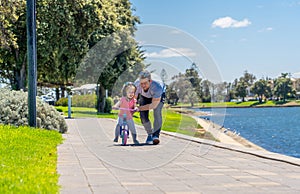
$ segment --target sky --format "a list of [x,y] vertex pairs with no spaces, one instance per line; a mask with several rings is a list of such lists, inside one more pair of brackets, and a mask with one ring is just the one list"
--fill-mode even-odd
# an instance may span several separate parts
[[[190,66],[193,61],[193,56],[201,55],[199,45],[206,49],[206,54],[210,55],[216,66],[217,72],[212,74],[220,74],[222,81],[232,82],[236,78],[241,77],[245,71],[254,74],[257,79],[269,77],[274,79],[282,74],[280,73],[291,73],[292,77],[300,77],[300,0],[184,0],[130,0],[134,9],[134,15],[139,16],[142,23],[138,25],[137,33],[143,31],[147,25],[154,25],[150,33],[158,39],[162,36],[162,40],[153,41],[152,44],[145,44],[140,40],[143,47],[149,63],[157,63],[155,68],[163,66],[160,64],[170,64],[165,66],[176,66],[179,72]],[[179,31],[187,37],[180,36],[171,38],[163,32],[163,35],[155,34],[155,26],[162,26],[165,28]],[[172,42],[177,42],[177,44],[163,42],[169,39]],[[205,65],[199,65],[200,74]],[[154,43],[159,46],[150,46]],[[196,61],[200,64],[206,62]],[[188,42],[194,39],[194,43]],[[163,31],[158,27],[158,31]],[[177,57],[179,53],[182,57]]]

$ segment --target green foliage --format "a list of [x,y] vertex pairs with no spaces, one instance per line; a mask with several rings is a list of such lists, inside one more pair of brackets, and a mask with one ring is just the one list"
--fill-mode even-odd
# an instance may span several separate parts
[[287,77],[289,75],[286,73],[282,73],[280,77],[274,80],[274,89],[273,91],[276,96],[282,98],[284,102],[286,101],[288,94],[293,92],[292,89],[292,84],[291,79]]
[[[90,94],[86,95],[76,95],[72,96],[71,100],[72,104],[72,107],[84,107],[93,108],[95,107],[96,99],[96,95],[94,94]],[[55,104],[55,106],[63,106],[67,107],[68,105],[68,98],[60,98]]]
[[68,98],[60,98],[59,100],[55,102],[55,106],[68,106]]
[[72,106],[75,107],[82,107],[95,108],[96,99],[96,95],[94,94],[90,94],[86,95],[76,95],[72,96]]
[[[132,37],[136,24],[139,23],[139,18],[132,13],[131,4],[129,0],[95,0],[91,1],[81,0],[53,0],[43,0],[38,2],[36,6],[37,20],[36,24],[37,28],[37,55],[39,63],[38,70],[38,82],[42,85],[49,85],[59,87],[63,87],[73,82],[77,68],[89,49],[96,45],[96,43],[115,33],[122,31],[128,32],[129,39],[133,42],[135,42]],[[0,20],[1,25],[0,36],[0,70],[0,77],[10,81],[9,82],[14,90],[25,89],[27,68],[26,63],[26,56],[27,52],[26,47],[26,0],[20,0],[18,1],[0,1],[0,11],[1,15]],[[129,60],[138,62],[141,60],[139,48],[136,43],[133,43],[131,48],[122,49],[129,52],[119,53],[121,56],[117,59],[111,58],[109,66],[113,66],[122,71],[127,69],[119,65],[122,63],[128,68]],[[124,40],[116,39],[116,42],[121,42]],[[109,79],[109,84],[114,84]],[[96,64],[101,66],[104,64]]]
[[247,92],[246,90],[248,86],[247,87],[247,83],[241,80],[242,81],[239,81],[235,89],[236,95],[237,96],[242,97],[242,100],[244,103],[245,99],[246,95],[247,97]]
[[59,177],[56,171],[57,155],[57,145],[62,143],[62,135],[55,131],[42,130],[26,127],[18,127],[0,124],[0,156],[1,160],[0,171],[0,193],[59,193],[58,177]]
[[211,102],[212,97],[210,91],[211,86],[212,88],[213,83],[208,80],[204,80],[201,84],[203,89],[202,102]]
[[112,109],[113,103],[113,99],[109,97],[108,98],[107,97],[105,101],[106,105],[105,103],[104,113],[110,113]]
[[[26,92],[18,91],[12,91],[5,89],[0,89],[0,123],[13,125],[17,126],[28,125],[28,95]],[[37,127],[52,130],[56,130],[63,133],[67,131],[67,126],[65,120],[55,108],[37,98]]]
[[186,72],[183,74],[180,73],[172,78],[173,82],[169,84],[166,91],[167,101],[172,102],[170,101],[174,101],[174,97],[177,96],[179,101],[184,102],[190,102],[192,105],[198,101],[202,95],[201,86],[200,84],[202,79],[200,78],[198,73],[198,69],[195,63],[193,63],[189,69],[186,69]]
[[[216,141],[216,140],[209,132],[205,132],[202,134],[199,133],[198,130],[200,127],[202,130],[202,126],[199,125],[195,119],[187,115],[183,114],[181,114],[170,109],[163,109],[163,119],[162,130],[170,132],[174,132],[183,134],[196,137],[208,139]],[[139,117],[138,116],[137,112],[133,118],[135,123],[142,125]],[[151,113],[149,115],[150,119],[153,123],[153,114]]]
[[271,96],[271,89],[270,85],[267,80],[260,79],[259,81],[255,82],[251,88],[251,92],[252,92],[257,95],[258,95],[260,103],[262,102],[262,100],[263,96],[268,98],[269,97]]
[[27,62],[26,53],[27,49],[26,32],[26,16],[25,12],[26,0],[21,0],[19,1],[0,1],[0,11],[1,15],[0,20],[1,27],[0,34],[0,78],[3,78],[4,82],[10,81],[10,83],[13,89],[25,89],[26,69],[26,60]]

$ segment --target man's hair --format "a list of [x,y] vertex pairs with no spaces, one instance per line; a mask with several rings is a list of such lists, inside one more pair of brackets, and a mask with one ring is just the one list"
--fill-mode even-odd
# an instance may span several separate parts
[[146,71],[141,71],[139,74],[139,79],[143,79],[148,78],[150,81],[151,79],[151,73],[149,71],[145,70]]

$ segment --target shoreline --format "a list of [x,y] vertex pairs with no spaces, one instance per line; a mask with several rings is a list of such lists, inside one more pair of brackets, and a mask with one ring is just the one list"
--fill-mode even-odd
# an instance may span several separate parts
[[189,108],[190,109],[202,109],[219,108],[277,108],[294,107],[300,107],[300,104],[295,102],[287,102],[289,103],[278,105],[257,105],[239,106],[233,106],[235,105],[229,106],[225,106],[227,105],[221,106],[204,106],[206,105],[200,106],[182,106],[169,106],[174,109],[178,108],[185,109]]
[[207,116],[207,114],[203,112],[197,112],[190,109],[182,108],[175,110],[177,109],[171,108],[175,111],[179,113],[187,115],[195,119],[197,123],[201,125],[205,131],[209,132],[210,133],[217,139],[222,143],[226,143],[227,144],[240,146],[248,148],[252,148],[258,150],[265,150],[265,149],[257,145],[233,132],[228,129],[227,129],[212,122],[203,118],[198,117],[201,116]]

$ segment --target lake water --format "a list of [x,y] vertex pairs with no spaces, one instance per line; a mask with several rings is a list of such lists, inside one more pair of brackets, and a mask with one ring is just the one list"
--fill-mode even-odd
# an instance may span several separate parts
[[238,133],[243,137],[265,149],[274,152],[295,157],[300,158],[300,107],[291,107],[277,108],[238,108],[216,109],[218,108],[210,109],[200,109],[200,111],[211,113],[210,119],[222,126]]

